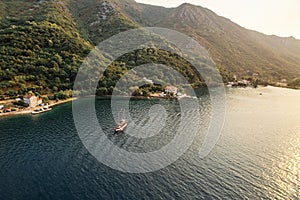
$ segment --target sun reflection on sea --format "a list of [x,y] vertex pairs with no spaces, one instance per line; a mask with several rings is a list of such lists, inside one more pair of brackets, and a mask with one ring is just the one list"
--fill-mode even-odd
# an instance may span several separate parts
[[[300,197],[300,137],[300,126],[298,128],[292,131],[290,135],[293,136],[289,140],[285,141],[281,144],[279,148],[281,156],[279,157],[273,157],[273,163],[271,168],[264,174],[269,183],[265,188],[268,192],[270,198],[278,198],[284,199],[288,196],[296,199]],[[285,190],[285,194],[281,193]],[[278,154],[279,152],[275,152]]]

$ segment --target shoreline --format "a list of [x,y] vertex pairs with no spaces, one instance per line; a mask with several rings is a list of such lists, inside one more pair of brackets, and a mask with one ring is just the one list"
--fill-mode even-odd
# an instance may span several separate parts
[[[33,110],[32,108],[25,108],[27,109],[17,111],[4,113],[0,113],[0,118],[2,117],[11,116],[20,115],[24,115],[31,114]],[[51,102],[49,103],[49,107],[52,107],[66,103],[77,99],[77,98],[72,97],[74,98],[70,98],[65,100],[60,100],[57,102]]]
[[[110,100],[112,96],[112,95],[99,96],[93,95],[92,96],[80,97],[75,97],[69,98],[65,100],[60,100],[57,102],[52,101],[52,102],[49,103],[49,107],[54,107],[58,105],[59,105],[83,98],[94,97],[101,100]],[[119,95],[121,96],[116,96],[116,98],[121,99],[145,99],[173,99],[177,97],[163,97],[155,96],[155,95],[147,97],[143,96],[123,96]],[[26,115],[31,114],[32,110],[32,108],[27,108],[27,109],[11,112],[4,113],[0,113],[0,118],[3,117],[19,115]],[[268,85],[269,86],[260,86],[256,89],[263,88],[273,88],[284,89],[292,91],[299,91],[299,89],[284,87]],[[231,88],[234,89],[241,89],[239,88]],[[224,85],[225,87],[227,86],[225,85]]]
[[77,98],[71,97],[73,98],[69,98],[65,100],[60,100],[57,102],[51,104],[50,102],[49,107],[53,107],[61,104],[67,103],[71,101],[77,100]]

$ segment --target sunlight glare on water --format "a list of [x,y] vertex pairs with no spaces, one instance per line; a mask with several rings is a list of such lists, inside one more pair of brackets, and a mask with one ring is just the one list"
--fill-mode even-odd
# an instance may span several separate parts
[[[204,159],[199,159],[199,149],[205,136],[210,116],[210,105],[209,96],[203,94],[200,99],[201,126],[198,135],[192,145],[182,157],[168,167],[152,173],[140,174],[133,174],[123,173],[112,169],[100,163],[85,149],[78,136],[73,122],[71,102],[57,107],[50,112],[35,116],[28,115],[0,118],[0,199],[129,199],[256,199],[299,199],[300,127],[300,91],[268,87],[255,89],[228,89],[226,122],[220,140],[211,153]],[[107,137],[116,145],[129,151],[142,152],[152,151],[160,148],[169,142],[175,134],[176,126],[180,120],[179,108],[175,100],[131,100],[130,107],[133,119],[137,123],[143,123],[144,116],[148,113],[149,109],[158,102],[166,107],[166,112],[169,116],[165,123],[167,128],[162,129],[161,133],[146,139],[132,137],[128,134],[113,135],[112,128],[114,124],[109,100],[96,100],[97,115],[101,125],[106,131]]]

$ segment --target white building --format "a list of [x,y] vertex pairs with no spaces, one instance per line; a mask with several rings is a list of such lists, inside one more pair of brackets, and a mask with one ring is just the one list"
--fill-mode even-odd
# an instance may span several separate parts
[[167,94],[171,94],[171,93],[175,95],[178,93],[178,88],[174,86],[167,86],[165,89],[165,93]]
[[148,79],[145,77],[142,79],[145,81],[149,84],[154,84],[154,82],[152,80]]
[[26,95],[23,97],[24,103],[25,103],[29,105],[29,107],[33,108],[39,105],[40,104],[42,104],[42,99],[39,98],[35,96],[30,95]]

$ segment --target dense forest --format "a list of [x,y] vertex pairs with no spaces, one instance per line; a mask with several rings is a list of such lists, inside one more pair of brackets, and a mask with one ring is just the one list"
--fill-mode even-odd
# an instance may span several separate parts
[[[0,94],[4,99],[4,96],[14,97],[21,96],[30,92],[40,95],[48,96],[49,99],[58,99],[67,98],[72,95],[71,91],[79,68],[83,60],[93,48],[91,43],[81,37],[77,27],[70,16],[65,12],[65,8],[58,7],[56,3],[43,3],[33,4],[30,2],[17,2],[30,9],[34,5],[35,14],[34,18],[26,16],[26,11],[21,18],[7,17],[1,20],[1,28],[0,37],[1,41],[0,52]],[[195,86],[203,85],[199,76],[188,62],[178,56],[163,50],[155,49],[140,49],[125,55],[118,59],[108,67],[99,83],[99,87],[96,93],[100,95],[110,95],[116,83],[124,73],[136,66],[153,62],[154,63],[163,64],[172,67],[181,73]],[[151,91],[162,91],[163,87],[153,86],[143,87],[144,95]],[[133,28],[129,25],[127,29]],[[167,77],[172,79],[177,77]],[[169,80],[159,80],[167,82]],[[12,4],[11,1],[6,4]],[[134,79],[129,81],[135,82]]]
[[72,22],[71,16],[66,14],[58,5],[50,3],[37,3],[25,1],[4,1],[7,7],[6,12],[2,13],[3,17],[0,22],[1,31],[0,32],[0,91],[2,96],[7,95],[13,97],[26,94],[31,91],[37,94],[50,96],[56,93],[56,97],[62,96],[62,93],[69,95],[79,67],[83,59],[89,52],[92,46],[82,38],[76,30],[76,26]]
[[[43,0],[0,0],[0,98],[14,98],[31,92],[49,99],[63,99],[71,96],[74,82],[79,68],[85,58],[97,43],[102,41],[117,33],[141,26],[150,17],[149,13],[157,12],[162,15],[162,8],[145,6],[134,3],[135,7],[128,7],[127,1],[102,1],[89,0],[84,2],[80,1],[53,0],[49,1]],[[164,50],[153,48],[139,49],[122,56],[110,65],[100,79],[96,93],[100,95],[110,95],[116,83],[123,74],[137,66],[148,63],[164,64],[173,68],[179,72],[195,87],[205,85],[201,77],[189,63],[179,56]],[[238,74],[241,78],[252,79],[252,73],[259,71],[261,75],[260,79],[261,83],[268,81],[268,77],[274,77],[269,83],[291,76],[279,67],[276,72],[268,73],[262,69],[248,70],[239,74],[238,70],[232,70],[231,59],[227,54],[233,51],[224,49],[224,55],[228,57],[223,59],[222,64],[217,58],[217,64],[225,82],[232,80],[233,74]],[[291,88],[300,86],[297,69],[292,70],[293,76],[289,79]],[[164,87],[157,85],[151,85],[138,89],[144,91],[144,95],[154,91],[161,91]],[[163,77],[157,77],[157,82],[169,82]],[[220,52],[212,51],[212,54],[218,57]],[[167,25],[170,21],[163,21],[161,25]],[[208,38],[214,41],[213,33]],[[225,45],[228,41],[224,40],[221,45]],[[159,19],[154,17],[151,23]],[[176,79],[176,77],[167,77],[167,79]],[[269,68],[276,65],[276,60]],[[205,41],[208,46],[212,45],[213,41],[209,44]],[[250,57],[250,62],[256,62]],[[136,82],[133,76],[131,82]],[[163,15],[170,14],[170,10]],[[296,56],[290,58],[296,60]]]

